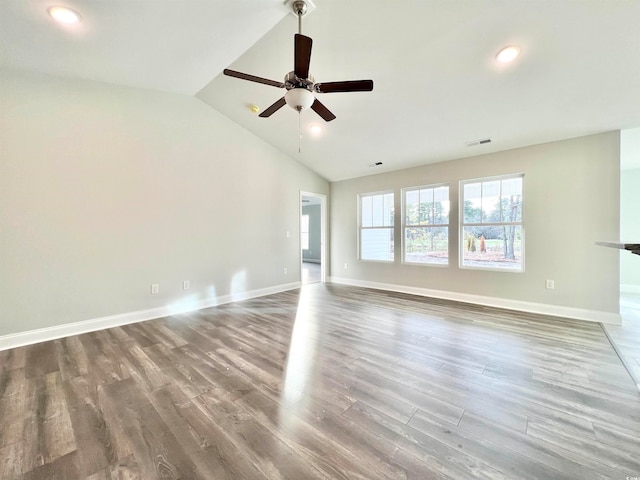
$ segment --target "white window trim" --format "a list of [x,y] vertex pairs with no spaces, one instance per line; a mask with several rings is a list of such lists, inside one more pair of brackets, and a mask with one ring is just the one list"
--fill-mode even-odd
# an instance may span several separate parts
[[[492,272],[513,273],[518,274],[525,273],[525,253],[526,249],[525,242],[526,237],[525,232],[525,218],[524,209],[525,201],[524,182],[525,174],[522,172],[510,174],[463,180],[459,181],[459,232],[458,236],[459,268],[466,270],[476,270]],[[522,201],[521,222],[489,223],[464,223],[464,185],[472,183],[486,182],[509,179],[519,177],[523,179]],[[464,233],[464,227],[483,226],[489,227],[494,226],[507,226],[512,225],[520,226],[522,234],[521,245],[521,268],[517,269],[505,268],[497,268],[473,266],[464,266],[464,248],[465,244]]]
[[[405,229],[407,228],[406,221],[406,203],[406,192],[414,190],[427,189],[433,189],[441,187],[445,187],[449,188],[449,201],[451,206],[451,191],[449,183],[438,183],[440,184],[423,185],[401,188],[401,253],[401,263],[405,265],[425,267],[448,268],[450,265],[450,254],[449,243],[447,247],[447,264],[412,262],[405,260]],[[448,239],[451,232],[451,219],[450,217],[451,211],[449,211],[449,220],[447,224],[427,225],[416,225],[419,226],[443,226],[448,228]]]
[[[395,210],[395,192],[392,190],[385,190],[381,191],[361,193],[357,194],[357,243],[358,241],[357,249],[358,261],[365,262],[392,264],[395,262],[396,248],[394,244],[394,258],[390,260],[366,259],[362,259],[362,231],[366,229],[373,229],[388,228],[394,232],[394,240],[395,238],[395,227],[396,221],[395,221],[397,212]],[[362,227],[362,204],[361,202],[363,197],[382,195],[386,195],[387,194],[393,195],[394,205],[394,223],[390,226]]]

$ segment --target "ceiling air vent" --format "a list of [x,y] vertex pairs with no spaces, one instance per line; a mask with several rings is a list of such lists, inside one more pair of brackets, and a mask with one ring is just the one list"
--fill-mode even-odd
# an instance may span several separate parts
[[466,142],[466,146],[470,147],[473,146],[481,145],[491,143],[492,140],[489,138],[485,138],[487,139],[483,139]]

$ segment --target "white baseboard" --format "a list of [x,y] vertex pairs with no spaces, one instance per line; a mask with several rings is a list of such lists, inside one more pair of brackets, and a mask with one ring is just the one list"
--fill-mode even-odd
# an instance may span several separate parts
[[338,277],[329,277],[329,282],[334,283],[417,295],[493,307],[539,314],[617,325],[621,324],[621,314],[553,305],[530,302],[455,292],[392,284],[365,281],[354,279]]
[[620,291],[621,293],[625,293],[640,294],[640,285],[628,284],[621,284],[620,287]]
[[130,312],[65,324],[0,336],[0,351],[70,336],[158,318],[193,311],[242,300],[259,297],[290,290],[301,287],[301,281],[280,285],[212,298],[202,299],[194,301],[184,301],[162,307],[138,311]]

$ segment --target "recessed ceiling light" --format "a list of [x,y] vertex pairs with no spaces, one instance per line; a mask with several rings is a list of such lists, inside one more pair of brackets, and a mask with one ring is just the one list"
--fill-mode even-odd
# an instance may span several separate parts
[[66,7],[58,6],[54,6],[47,9],[50,16],[60,23],[67,24],[74,24],[80,22],[81,18],[80,14],[73,10]]
[[322,131],[322,129],[320,125],[314,124],[309,127],[309,131],[310,131],[312,135],[316,136],[320,134]]
[[503,63],[508,63],[514,60],[518,57],[520,51],[519,47],[515,46],[507,46],[499,51],[496,56],[496,61]]

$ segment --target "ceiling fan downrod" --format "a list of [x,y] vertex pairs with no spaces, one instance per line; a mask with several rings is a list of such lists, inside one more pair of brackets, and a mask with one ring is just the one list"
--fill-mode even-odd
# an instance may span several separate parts
[[301,0],[296,0],[298,1],[293,2],[292,7],[294,13],[298,18],[298,33],[302,35],[302,16],[307,13],[307,5],[305,1]]

